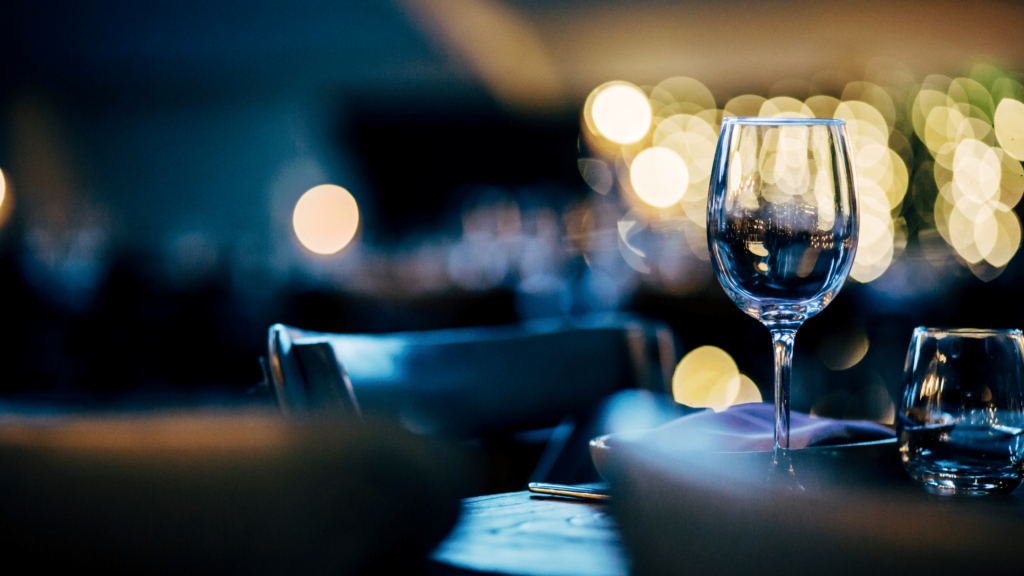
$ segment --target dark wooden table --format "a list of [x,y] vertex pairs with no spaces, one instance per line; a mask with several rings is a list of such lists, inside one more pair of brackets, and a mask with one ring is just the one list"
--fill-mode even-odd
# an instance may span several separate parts
[[433,552],[432,559],[436,562],[464,570],[489,573],[547,576],[622,576],[629,573],[629,567],[615,522],[606,504],[538,496],[525,491],[472,498],[463,501],[462,517],[450,536]]

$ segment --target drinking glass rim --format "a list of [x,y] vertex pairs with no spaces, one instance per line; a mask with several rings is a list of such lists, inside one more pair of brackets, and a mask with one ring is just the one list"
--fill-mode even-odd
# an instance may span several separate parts
[[722,120],[723,125],[726,123],[733,124],[765,126],[776,125],[814,125],[837,126],[845,126],[845,120],[839,119],[815,118],[791,118],[769,117],[727,117]]
[[914,335],[943,336],[976,337],[1001,336],[1022,336],[1021,329],[977,328],[958,328],[918,326],[914,330]]

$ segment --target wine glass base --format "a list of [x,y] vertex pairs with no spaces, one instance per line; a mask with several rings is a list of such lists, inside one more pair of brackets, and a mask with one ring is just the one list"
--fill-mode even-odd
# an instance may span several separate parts
[[1007,494],[1016,489],[1023,480],[1019,477],[991,476],[978,476],[952,477],[947,474],[920,473],[912,476],[931,494],[946,496],[979,496]]
[[768,472],[767,485],[773,488],[789,492],[801,493],[805,492],[805,489],[798,479],[792,464],[791,458],[788,449],[777,449],[774,454],[773,460]]

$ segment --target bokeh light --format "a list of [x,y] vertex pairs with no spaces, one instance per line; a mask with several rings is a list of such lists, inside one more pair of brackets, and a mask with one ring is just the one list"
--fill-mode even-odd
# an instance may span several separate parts
[[[884,89],[870,82],[858,81],[847,84],[843,92],[843,99],[834,106],[833,118],[845,120],[854,156],[853,161],[858,183],[858,198],[860,210],[858,249],[850,276],[860,282],[870,282],[878,278],[889,268],[895,257],[898,245],[896,232],[903,227],[899,215],[909,184],[909,170],[903,156],[889,145],[894,140],[905,152],[909,151],[909,143],[905,147],[899,136],[893,137],[896,121],[896,108],[892,99]],[[815,108],[828,109],[819,104]]]
[[831,332],[818,342],[817,353],[819,358],[828,369],[836,371],[846,370],[858,364],[867,354],[870,343],[866,332],[861,325],[842,327]]
[[584,158],[578,160],[578,167],[581,175],[585,182],[596,192],[603,195],[610,192],[614,182],[614,178],[611,167],[603,161],[594,159]]
[[[649,230],[675,230],[698,259],[708,261],[706,243],[707,191],[722,118],[734,116],[813,117],[845,120],[858,183],[860,214],[858,251],[849,277],[864,284],[881,278],[917,238],[943,238],[949,250],[929,240],[922,255],[932,263],[953,258],[982,280],[991,280],[1010,262],[1021,244],[1021,223],[1014,210],[1024,193],[1024,86],[992,66],[974,66],[967,78],[934,74],[918,79],[907,67],[881,65],[870,67],[865,79],[841,78],[825,83],[791,79],[774,86],[768,95],[744,94],[730,98],[720,110],[711,91],[695,78],[669,78],[649,89],[650,98],[644,101],[643,90],[623,82],[608,83],[592,92],[585,109],[590,149],[600,158],[581,164],[581,174],[594,190],[606,195],[616,177],[630,208],[649,220]],[[643,113],[628,145],[613,144],[608,137],[589,136],[600,133],[591,113],[598,96],[614,87],[632,99]],[[783,202],[812,183],[796,156],[789,160],[785,138],[766,146],[771,157],[750,160],[772,165],[760,174],[777,198],[770,201]],[[689,183],[680,198],[681,164],[685,166]],[[632,262],[638,255],[627,242],[622,257]],[[828,213],[819,213],[819,226],[829,226]],[[638,271],[654,271],[649,265],[629,264]],[[830,93],[842,93],[840,98],[817,92],[827,85]],[[652,113],[648,128],[646,112]]]
[[995,111],[995,134],[1001,147],[1016,160],[1024,160],[1024,103],[1007,98],[1001,101]]
[[665,208],[680,201],[688,188],[690,180],[689,171],[683,159],[669,148],[654,147],[642,151],[634,160],[630,168],[630,177],[633,188],[639,198],[650,205],[659,208]]
[[697,115],[706,110],[714,110],[716,106],[715,98],[710,91],[700,81],[687,77],[673,77],[659,83],[651,92],[651,106],[657,118],[667,118],[679,114]]
[[790,97],[781,96],[765,101],[762,105],[757,116],[774,117],[809,118],[814,117],[814,112],[801,101]]
[[302,245],[314,253],[326,255],[336,253],[349,244],[358,229],[359,221],[359,213],[357,204],[353,196],[345,189],[335,185],[325,184],[312,188],[304,193],[296,204],[293,214],[293,225],[295,233]]
[[2,206],[6,195],[6,182],[4,174],[2,170],[0,170],[0,206]]
[[966,78],[954,79],[933,75],[926,78],[922,89],[915,99],[913,113],[915,130],[935,160],[932,170],[937,193],[931,216],[937,231],[975,275],[984,280],[995,278],[1015,254],[1020,246],[1021,225],[1013,210],[1024,191],[1024,174],[1019,161],[1024,155],[1024,104],[1013,98],[1024,96],[1011,81],[1004,79],[994,82],[992,93],[977,80]]
[[[651,90],[649,107],[654,113],[652,117],[653,129],[632,145],[625,145],[614,152],[618,176],[623,188],[634,192],[626,197],[634,209],[651,215],[651,208],[657,209],[659,221],[666,222],[673,219],[680,223],[687,221],[699,225],[702,235],[706,222],[706,204],[711,169],[722,118],[732,114],[716,108],[714,96],[703,84],[693,78],[675,77],[661,82]],[[701,241],[694,250],[698,258],[706,259],[706,241]]]
[[618,82],[605,85],[596,90],[590,112],[596,131],[612,142],[625,145],[634,143],[642,139],[650,129],[652,117],[651,105],[646,95],[637,87],[627,83]]
[[733,400],[732,405],[737,405],[751,403],[759,403],[763,401],[760,391],[753,380],[746,375],[741,374],[739,390],[735,399]]
[[735,97],[726,103],[724,110],[728,115],[738,117],[747,117],[758,116],[761,109],[766,100],[763,96],[747,94]]
[[703,346],[690,351],[677,365],[672,379],[673,395],[677,402],[693,407],[711,408],[719,412],[735,404],[761,401],[761,396],[756,384],[746,376],[741,375],[734,360],[726,351],[713,346]]
[[816,118],[834,118],[836,110],[842,101],[831,96],[823,95],[811,96],[805,101],[805,105],[810,109]]

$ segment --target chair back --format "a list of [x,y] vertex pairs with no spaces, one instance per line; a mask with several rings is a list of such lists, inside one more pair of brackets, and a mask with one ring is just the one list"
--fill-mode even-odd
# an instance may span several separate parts
[[411,427],[469,438],[557,425],[566,415],[587,413],[606,397],[625,388],[638,388],[669,393],[676,352],[671,331],[666,325],[629,316],[613,315],[552,325],[538,324],[369,335],[317,333],[277,324],[269,329],[267,378],[285,414],[330,413],[346,416],[379,415],[398,418]]

